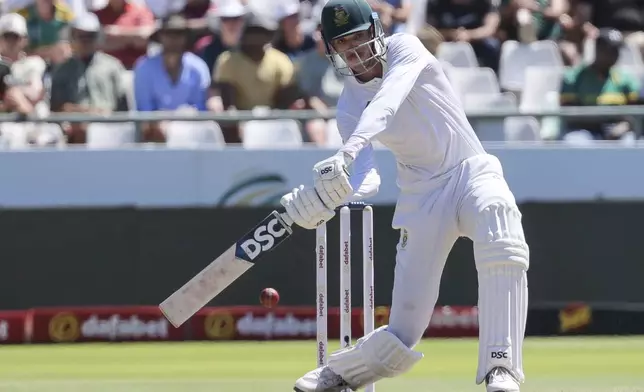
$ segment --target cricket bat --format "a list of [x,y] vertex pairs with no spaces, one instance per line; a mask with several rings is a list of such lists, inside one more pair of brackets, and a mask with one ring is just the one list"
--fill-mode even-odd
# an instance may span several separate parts
[[174,327],[179,327],[255,264],[261,255],[273,249],[286,240],[294,232],[291,226],[292,221],[287,214],[273,211],[254,228],[242,237],[223,253],[159,305],[160,310]]

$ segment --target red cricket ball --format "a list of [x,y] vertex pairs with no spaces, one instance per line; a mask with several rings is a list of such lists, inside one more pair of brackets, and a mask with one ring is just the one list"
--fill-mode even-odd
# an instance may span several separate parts
[[279,293],[273,288],[266,288],[261,291],[260,298],[260,303],[264,306],[268,308],[272,308],[276,306],[280,300]]

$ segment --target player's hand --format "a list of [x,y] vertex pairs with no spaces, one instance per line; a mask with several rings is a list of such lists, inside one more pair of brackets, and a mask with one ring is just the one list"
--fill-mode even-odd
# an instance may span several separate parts
[[335,211],[325,206],[314,188],[304,187],[302,184],[300,187],[293,189],[293,191],[285,195],[281,198],[280,202],[285,209],[290,219],[299,226],[308,229],[313,229],[331,219],[335,215]]
[[333,156],[316,164],[313,169],[314,183],[315,190],[324,204],[327,208],[333,210],[340,205],[352,194],[353,190],[349,180],[348,165],[350,165],[352,160],[347,154],[341,152]]

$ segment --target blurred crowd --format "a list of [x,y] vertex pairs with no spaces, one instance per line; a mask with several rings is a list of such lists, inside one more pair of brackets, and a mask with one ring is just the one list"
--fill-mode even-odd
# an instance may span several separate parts
[[[416,32],[427,48],[458,69],[448,72],[454,84],[464,92],[461,96],[467,110],[494,108],[517,109],[524,112],[533,112],[567,106],[609,106],[641,104],[642,100],[641,86],[644,79],[644,1],[638,0],[428,0],[425,23]],[[578,117],[567,120],[548,119],[541,122],[533,117],[513,118],[489,124],[475,123],[475,128],[481,137],[488,140],[527,140],[560,139],[576,143],[598,140],[621,140],[630,141],[639,136],[635,131],[642,128],[633,118],[617,116],[613,118],[588,118]],[[489,81],[491,71],[498,75],[498,80]]]
[[[327,60],[318,27],[319,13],[325,0],[2,0],[0,22],[0,105],[3,112],[46,117],[52,112],[91,113],[107,116],[115,112],[179,111],[185,113],[251,110],[259,114],[269,109],[308,109],[324,113],[336,105],[343,82]],[[369,0],[381,19],[387,34],[409,32],[418,35],[424,45],[444,63],[466,110],[497,106],[502,101],[529,110],[560,106],[626,105],[639,103],[641,81],[644,76],[644,0]],[[304,121],[242,122],[200,122],[198,126],[189,122],[145,122],[139,130],[144,142],[163,143],[191,139],[244,144],[248,146],[271,144],[271,138],[285,143],[337,144],[332,121],[319,120]],[[9,146],[84,144],[91,140],[113,139],[112,143],[126,142],[134,132],[132,126],[74,123],[37,123],[17,122],[0,124],[1,142]],[[550,131],[545,123],[531,119],[518,124],[520,134],[528,127],[537,139],[560,138],[568,140],[621,139],[633,137],[634,119],[624,118],[563,122]],[[487,128],[509,128],[508,123],[476,124],[485,140]],[[531,136],[508,136],[508,132],[487,139],[521,138],[531,140]]]

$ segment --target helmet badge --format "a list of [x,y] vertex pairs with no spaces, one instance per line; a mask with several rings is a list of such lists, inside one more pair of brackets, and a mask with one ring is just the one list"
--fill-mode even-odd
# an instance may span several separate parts
[[349,23],[349,15],[344,8],[345,7],[340,6],[336,6],[334,9],[335,14],[334,15],[334,22],[337,27],[343,26]]

